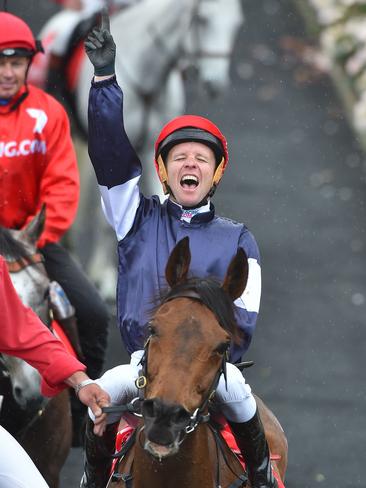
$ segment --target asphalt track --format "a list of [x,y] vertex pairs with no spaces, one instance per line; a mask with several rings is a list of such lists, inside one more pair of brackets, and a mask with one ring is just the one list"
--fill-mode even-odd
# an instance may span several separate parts
[[[255,366],[246,373],[247,380],[276,413],[283,426],[289,440],[289,463],[286,487],[291,488],[329,487],[336,488],[366,487],[363,476],[366,447],[365,423],[366,401],[364,376],[366,291],[365,286],[365,159],[345,119],[329,78],[316,76],[313,71],[301,65],[294,55],[280,46],[290,36],[304,40],[304,28],[290,0],[243,0],[247,22],[239,37],[234,55],[232,87],[225,97],[211,102],[191,83],[188,87],[190,98],[188,111],[212,117],[218,123],[229,140],[231,162],[215,200],[217,211],[247,224],[256,237],[261,248],[263,276],[262,308],[254,340],[247,358],[255,360]],[[14,12],[25,16],[37,29],[53,8],[47,1],[9,1]],[[77,487],[82,471],[82,451],[74,448],[62,473],[62,488]],[[108,367],[116,364],[124,358],[114,323],[111,328]],[[37,4],[37,19],[33,15]]]

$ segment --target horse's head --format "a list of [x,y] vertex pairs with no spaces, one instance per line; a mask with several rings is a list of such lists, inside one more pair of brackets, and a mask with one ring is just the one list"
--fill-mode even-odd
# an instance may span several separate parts
[[147,382],[145,399],[142,407],[145,426],[145,448],[153,455],[160,458],[166,457],[176,453],[185,434],[191,431],[204,419],[207,412],[209,398],[213,393],[221,373],[225,371],[226,354],[232,342],[241,338],[234,320],[233,301],[241,295],[245,288],[248,274],[248,264],[244,251],[240,249],[231,262],[222,286],[216,280],[188,278],[190,255],[188,237],[177,244],[170,257],[166,269],[166,277],[171,289],[155,312],[150,325],[150,336],[146,347],[145,364]]
[[[50,325],[50,316],[48,295],[49,287],[49,280],[41,258],[36,249],[36,244],[43,230],[45,219],[45,207],[23,230],[10,230],[0,227],[0,254],[4,256],[7,263],[13,285],[23,303],[28,307],[32,308],[46,325]],[[3,360],[8,370],[12,384],[14,398],[20,406],[25,407],[30,403],[37,402],[42,398],[40,394],[40,378],[38,372],[25,362],[17,358],[4,355]]]
[[199,78],[203,83],[209,94],[213,96],[221,94],[230,85],[230,64],[237,33],[244,19],[240,0],[200,0],[198,4],[197,14],[193,19],[192,25],[187,37],[185,49],[189,62],[197,70]]
[[48,296],[49,280],[44,266],[42,257],[37,251],[36,244],[44,228],[45,216],[45,206],[23,230],[11,230],[0,228],[0,252],[4,257],[7,263],[10,274],[14,287],[23,303],[34,310],[35,312],[46,325],[50,325],[50,320]]

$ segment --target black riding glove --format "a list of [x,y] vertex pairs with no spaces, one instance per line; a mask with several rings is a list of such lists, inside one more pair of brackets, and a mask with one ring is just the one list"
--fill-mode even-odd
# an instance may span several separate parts
[[101,14],[101,24],[99,28],[94,28],[92,31],[87,37],[84,44],[86,52],[90,60],[94,67],[94,74],[97,76],[102,76],[113,75],[115,72],[115,66],[116,46],[110,31],[110,25],[108,11],[105,7]]

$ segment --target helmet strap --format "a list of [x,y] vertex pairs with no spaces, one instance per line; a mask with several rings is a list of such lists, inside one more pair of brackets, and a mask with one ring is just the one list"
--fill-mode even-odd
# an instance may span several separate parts
[[36,48],[36,52],[43,53],[45,52],[43,46],[42,41],[39,39],[35,39]]
[[28,66],[26,70],[25,77],[24,85],[25,87],[25,91],[10,107],[9,113],[17,109],[19,106],[29,94],[28,84],[27,83],[27,79],[31,63],[32,63],[33,56],[32,56],[29,61]]
[[26,91],[20,95],[12,105],[10,105],[9,112],[11,112],[17,109],[19,106],[25,99],[29,94],[27,83],[26,85],[25,83]]
[[172,192],[171,191],[168,185],[168,177],[165,165],[161,155],[159,154],[158,159],[157,157],[158,171],[158,175],[163,187],[164,194],[168,194]]
[[213,178],[213,182],[212,182],[214,186],[217,186],[223,174],[223,168],[225,161],[223,156],[221,160],[221,161],[218,165],[215,171]]
[[217,188],[217,184],[213,184],[213,185],[205,198],[207,201],[207,199],[211,199],[215,193]]

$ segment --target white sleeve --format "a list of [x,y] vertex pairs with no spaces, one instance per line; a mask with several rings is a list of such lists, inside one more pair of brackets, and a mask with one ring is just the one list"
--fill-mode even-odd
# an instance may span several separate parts
[[114,230],[119,241],[125,237],[132,227],[138,207],[140,203],[140,193],[138,185],[140,175],[122,184],[115,186],[109,189],[105,186],[99,185],[102,199],[102,208],[107,220]]

